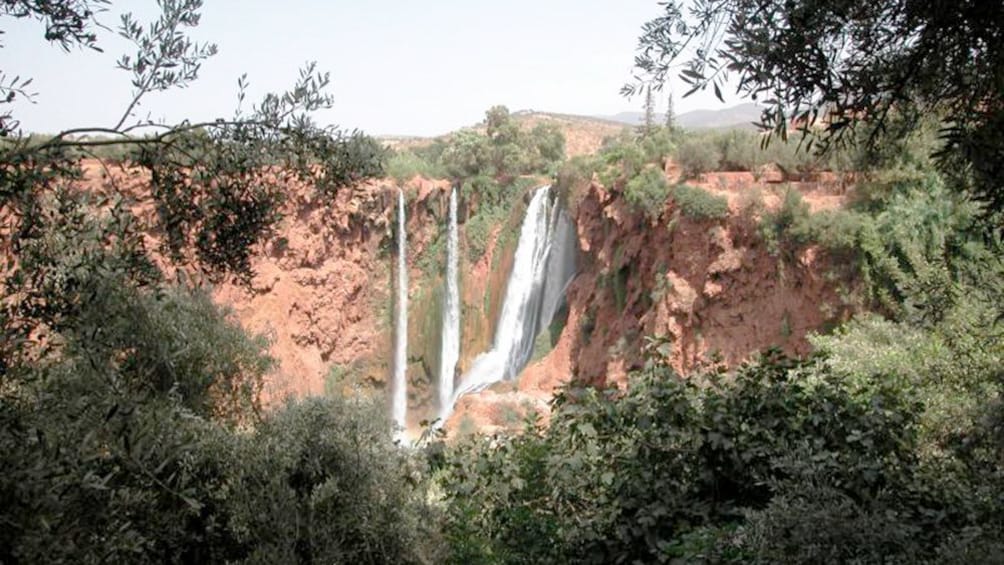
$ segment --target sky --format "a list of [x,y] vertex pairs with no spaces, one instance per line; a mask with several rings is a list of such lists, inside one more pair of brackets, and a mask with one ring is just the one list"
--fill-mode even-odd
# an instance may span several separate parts
[[[473,0],[205,0],[201,24],[189,33],[196,41],[217,43],[220,53],[205,63],[196,82],[186,89],[147,95],[137,116],[198,121],[231,116],[235,107],[237,78],[246,72],[250,82],[249,101],[291,87],[305,61],[316,61],[320,70],[330,71],[334,107],[316,114],[317,121],[378,135],[437,135],[478,123],[489,106],[502,103],[514,111],[527,109],[585,115],[609,115],[642,108],[642,98],[627,99],[619,94],[620,87],[631,78],[635,49],[642,24],[660,13],[657,0],[510,0],[502,3]],[[25,130],[50,133],[71,127],[113,126],[131,99],[130,75],[114,66],[119,56],[130,51],[130,45],[116,34],[120,12],[129,10],[144,22],[157,17],[155,0],[115,0],[112,9],[98,18],[109,30],[98,33],[103,53],[78,49],[68,52],[44,41],[42,24],[27,20],[6,20],[2,22],[2,69],[9,74],[34,77],[35,104],[17,103],[12,109]],[[733,97],[723,106],[709,91],[674,100],[676,113],[702,108],[720,108],[742,101]],[[681,83],[675,83],[673,92],[684,93]]]

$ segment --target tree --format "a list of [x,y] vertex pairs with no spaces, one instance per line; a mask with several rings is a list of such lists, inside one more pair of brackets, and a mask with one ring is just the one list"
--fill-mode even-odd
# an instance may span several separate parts
[[942,170],[988,205],[988,212],[999,214],[1004,208],[1004,90],[999,86],[1004,80],[1004,4],[997,2],[932,3],[925,0],[887,0],[854,4],[839,0],[696,0],[685,9],[677,2],[665,2],[662,15],[644,24],[639,42],[637,81],[623,88],[630,95],[649,84],[663,85],[671,72],[678,70],[692,92],[711,86],[721,100],[721,87],[729,75],[736,75],[739,93],[765,103],[761,126],[784,139],[790,127],[798,129],[821,151],[853,139],[856,126],[866,121],[874,127],[866,142],[873,147],[886,135],[895,137],[917,125],[922,115],[940,116],[944,146],[938,155]]
[[532,170],[546,170],[548,166],[562,161],[565,156],[565,139],[563,134],[557,126],[551,123],[538,123],[529,134],[529,141],[535,145],[535,153],[532,166]]
[[670,130],[674,130],[676,127],[676,122],[674,110],[674,102],[672,93],[669,93],[667,99],[667,110],[665,116],[665,127]]
[[[159,19],[143,26],[128,13],[122,17],[119,33],[135,45],[135,53],[120,57],[116,65],[131,75],[134,96],[114,125],[74,127],[40,140],[12,127],[15,122],[9,115],[4,121],[6,139],[0,146],[0,216],[6,219],[0,231],[0,248],[6,260],[1,321],[6,339],[0,354],[6,355],[23,349],[9,344],[29,343],[28,337],[44,329],[55,331],[81,311],[81,301],[92,299],[80,292],[81,269],[109,273],[126,285],[157,286],[159,276],[149,258],[144,238],[128,206],[96,201],[80,186],[82,157],[95,157],[106,172],[115,165],[96,152],[115,147],[133,172],[137,166],[149,177],[150,193],[130,196],[148,200],[157,213],[154,229],[162,231],[162,252],[180,266],[201,271],[213,280],[229,277],[250,280],[252,253],[281,218],[281,208],[291,183],[305,183],[326,195],[381,172],[382,149],[376,141],[361,134],[316,125],[311,113],[330,106],[333,100],[325,91],[330,79],[312,63],[305,66],[293,88],[285,93],[269,94],[256,104],[245,106],[246,76],[238,80],[237,107],[232,117],[199,123],[163,123],[137,118],[136,110],[148,93],[183,87],[196,80],[202,63],[217,52],[216,45],[191,42],[185,31],[199,24],[201,0],[162,0]],[[95,14],[108,2],[77,0],[60,2],[5,2],[0,15],[41,18],[47,25],[46,38],[68,48],[76,45],[97,49]],[[112,220],[90,231],[67,229],[68,210],[91,209],[96,216],[111,210]],[[92,250],[70,272],[78,275],[66,279],[67,259],[83,249]],[[66,246],[52,246],[56,232],[71,238]],[[123,198],[112,186],[110,203]],[[8,101],[18,96],[11,90]]]
[[647,86],[645,90],[644,115],[643,134],[647,135],[651,134],[654,128],[655,116],[655,104],[651,86]]
[[[136,46],[136,53],[122,56],[116,66],[132,75],[133,97],[115,124],[72,128],[39,142],[8,126],[17,122],[8,116],[3,133],[11,138],[0,147],[0,160],[7,174],[0,181],[0,205],[22,218],[21,211],[44,187],[30,179],[52,172],[50,182],[64,183],[73,176],[77,157],[95,156],[98,149],[116,147],[149,173],[158,214],[168,234],[166,241],[172,255],[179,259],[186,244],[197,248],[200,265],[213,275],[249,275],[249,250],[265,236],[277,220],[284,187],[293,181],[313,184],[321,193],[331,193],[363,178],[381,173],[382,150],[375,141],[357,132],[347,133],[312,122],[311,113],[331,106],[332,98],[325,91],[330,79],[312,63],[305,65],[295,86],[286,93],[271,94],[249,108],[245,107],[246,76],[238,80],[237,108],[233,116],[200,123],[163,123],[136,118],[136,110],[148,93],[184,87],[197,79],[202,63],[217,52],[217,45],[192,42],[184,31],[199,24],[201,0],[161,0],[162,15],[146,27],[125,13],[118,32]],[[66,46],[81,45],[97,49],[94,12],[108,2],[77,0],[61,2],[7,2],[0,15],[34,16],[47,21],[46,38]],[[7,94],[9,102],[17,93]]]
[[453,135],[443,149],[440,159],[447,171],[463,184],[465,179],[482,176],[504,179],[537,172],[547,172],[549,167],[563,158],[565,150],[565,139],[559,128],[551,123],[539,123],[529,131],[524,131],[505,105],[495,105],[485,112],[485,134],[472,130],[462,130]]
[[[0,17],[33,18],[42,21],[46,27],[45,36],[46,41],[59,43],[65,51],[74,46],[81,46],[97,50],[97,36],[94,29],[96,23],[95,16],[108,4],[108,0],[66,0],[62,1],[24,0],[8,0],[0,4]],[[8,74],[0,69],[0,105],[10,104],[21,98],[30,100],[33,94],[27,90],[31,82],[31,78],[16,75],[12,79]],[[0,137],[5,137],[16,130],[19,125],[8,109],[0,113]]]
[[[308,64],[292,89],[244,107],[247,79],[238,81],[238,106],[232,117],[201,123],[157,123],[135,117],[147,93],[184,86],[197,78],[201,63],[217,51],[214,45],[190,42],[185,31],[199,23],[200,0],[160,0],[161,16],[146,26],[125,15],[119,33],[134,43],[135,51],[117,63],[132,76],[133,98],[114,125],[74,128],[41,139],[21,132],[9,111],[2,121],[6,139],[0,143],[0,500],[0,563],[192,562],[358,561],[425,562],[420,545],[425,496],[415,497],[417,471],[391,442],[389,424],[372,413],[351,415],[353,406],[317,402],[263,418],[258,409],[258,393],[272,362],[263,337],[250,336],[190,281],[234,276],[244,281],[251,275],[250,256],[280,217],[286,190],[293,183],[310,183],[324,198],[380,170],[382,149],[369,137],[314,124],[310,113],[330,105],[326,76]],[[0,16],[39,18],[46,23],[46,40],[98,49],[96,13],[108,3],[102,0],[10,0],[0,3]],[[94,158],[112,180],[98,191],[85,183],[82,157]],[[174,285],[146,241],[158,235],[178,275]],[[134,174],[142,183],[139,193],[121,191],[115,181]],[[16,90],[4,90],[8,102],[23,95],[26,82],[16,79]],[[152,219],[132,213],[137,201],[156,212]],[[111,148],[118,152],[118,163],[102,153]]]

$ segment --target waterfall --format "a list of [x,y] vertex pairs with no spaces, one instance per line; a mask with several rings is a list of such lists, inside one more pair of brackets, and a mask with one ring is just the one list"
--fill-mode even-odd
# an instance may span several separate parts
[[457,188],[453,187],[449,201],[446,279],[446,289],[441,340],[440,370],[438,391],[440,415],[449,410],[452,403],[455,373],[460,351],[460,303],[458,274],[458,247]]
[[398,246],[397,289],[395,339],[394,371],[391,409],[396,437],[402,438],[406,428],[407,394],[406,371],[407,367],[408,295],[408,279],[406,255],[407,242],[406,237],[404,191],[400,190],[398,201],[398,219],[397,240]]
[[535,339],[541,328],[548,326],[574,273],[575,248],[574,229],[566,213],[550,203],[550,186],[545,186],[536,190],[528,206],[523,222],[491,350],[478,356],[455,389],[448,410],[440,412],[441,421],[447,420],[457,399],[463,395],[479,391],[496,382],[515,378],[532,356]]
[[566,291],[576,272],[576,252],[578,248],[577,234],[573,223],[566,210],[558,206],[554,206],[552,212],[552,221],[550,235],[550,248],[546,267],[545,282],[542,300],[540,322],[538,333],[547,329],[564,300]]

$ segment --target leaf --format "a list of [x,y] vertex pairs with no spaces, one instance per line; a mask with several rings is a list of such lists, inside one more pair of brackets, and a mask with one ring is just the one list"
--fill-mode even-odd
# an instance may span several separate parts
[[696,80],[701,80],[705,77],[702,74],[690,68],[682,70],[681,75],[692,78]]

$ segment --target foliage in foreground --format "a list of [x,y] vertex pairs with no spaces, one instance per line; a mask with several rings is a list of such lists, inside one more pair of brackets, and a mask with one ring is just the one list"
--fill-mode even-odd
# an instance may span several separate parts
[[107,286],[109,303],[96,304],[107,322],[100,328],[60,333],[67,342],[59,358],[8,368],[0,384],[0,560],[6,563],[191,562],[425,562],[433,553],[432,537],[419,466],[392,443],[382,403],[372,399],[318,399],[285,405],[260,418],[245,402],[256,399],[264,371],[270,366],[259,339],[248,338],[239,327],[227,321],[206,296],[175,289],[161,295]]
[[[119,32],[137,51],[120,59],[118,66],[132,74],[133,99],[112,127],[71,129],[40,139],[20,134],[11,112],[0,112],[0,193],[0,282],[0,563],[425,562],[435,558],[435,536],[418,516],[429,515],[418,467],[392,443],[381,404],[373,401],[315,400],[284,406],[262,417],[258,403],[264,375],[273,366],[261,336],[249,336],[186,277],[199,268],[212,278],[251,277],[250,256],[276,224],[290,183],[308,183],[325,197],[381,170],[382,149],[369,137],[316,125],[310,114],[331,104],[326,76],[308,64],[290,92],[269,95],[233,117],[200,124],[155,123],[135,117],[135,108],[145,94],[189,85],[216,46],[193,43],[185,32],[199,22],[200,0],[160,1],[160,18],[145,26],[124,14]],[[47,40],[97,48],[95,12],[106,0],[8,3],[0,7],[0,16],[39,18],[47,24]],[[85,181],[80,156],[128,161],[126,173],[145,169],[152,193],[140,196],[157,213],[150,226],[134,214],[130,200],[114,183],[96,192]],[[7,103],[26,94],[0,74],[0,88]],[[151,231],[160,237],[163,253],[157,258],[147,248]],[[237,96],[243,100],[248,82],[241,78]],[[176,284],[164,282],[173,271]]]
[[758,2],[739,0],[696,0],[691,3],[661,2],[659,16],[643,25],[636,64],[640,83],[626,85],[625,94],[663,85],[675,71],[690,88],[688,94],[711,86],[718,97],[730,74],[736,79],[737,93],[763,101],[762,126],[783,140],[790,129],[797,129],[823,150],[838,147],[867,128],[875,132],[866,141],[867,149],[877,149],[918,128],[925,121],[934,116],[943,142],[937,153],[939,168],[954,190],[967,190],[986,206],[985,211],[1000,231],[1004,196],[1001,182],[1004,145],[1001,125],[1004,121],[1004,53],[997,39],[1004,33],[1004,9],[999,2],[934,3],[921,0],[901,0],[851,4],[838,0],[769,0]]
[[835,337],[819,338],[820,355],[800,362],[770,353],[728,375],[713,370],[681,380],[655,353],[646,368],[633,376],[627,392],[568,389],[557,398],[550,424],[545,430],[531,425],[520,435],[478,439],[458,445],[448,461],[445,484],[448,506],[446,533],[451,542],[454,562],[510,563],[615,562],[656,562],[678,558],[687,562],[786,563],[851,562],[994,562],[1004,559],[1004,513],[1002,460],[1004,449],[1000,330],[986,295],[972,289],[972,298],[958,302],[938,324],[925,326],[863,319]]

